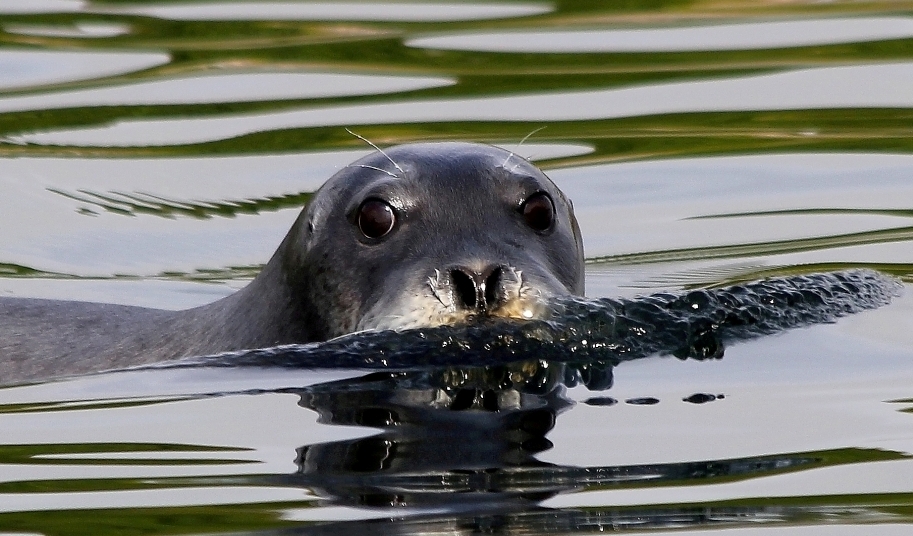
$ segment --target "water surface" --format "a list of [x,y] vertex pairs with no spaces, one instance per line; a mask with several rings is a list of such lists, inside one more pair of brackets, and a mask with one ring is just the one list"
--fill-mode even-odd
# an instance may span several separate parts
[[[877,268],[910,283],[913,258],[913,40],[907,3],[635,2],[603,5],[574,0],[540,3],[83,2],[6,0],[0,11],[0,295],[112,302],[175,309],[207,303],[243,286],[267,260],[312,192],[334,171],[372,150],[345,128],[382,145],[425,140],[468,140],[500,144],[536,161],[574,201],[587,251],[587,295],[610,297],[718,286],[757,278],[859,267]],[[909,290],[885,308],[725,348],[723,359],[700,360],[653,356],[619,364],[531,361],[490,368],[425,368],[390,374],[353,370],[195,369],[121,372],[0,389],[0,534],[21,534],[410,533],[585,534],[609,530],[700,535],[723,527],[736,534],[902,534],[913,526],[913,294]]]

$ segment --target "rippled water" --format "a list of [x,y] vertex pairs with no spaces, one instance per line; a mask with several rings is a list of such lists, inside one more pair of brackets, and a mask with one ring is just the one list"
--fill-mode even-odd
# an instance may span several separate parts
[[[345,128],[383,145],[420,140],[461,139],[501,144],[535,160],[573,200],[585,239],[588,295],[612,297],[715,286],[764,277],[857,267],[876,268],[913,283],[913,8],[909,3],[657,2],[594,3],[585,1],[469,3],[0,1],[0,294],[183,308],[212,301],[244,285],[269,257],[312,192],[337,169],[371,150]],[[909,290],[889,306],[822,325],[731,346],[720,361],[651,357],[618,364],[531,361],[503,367],[426,369],[391,374],[336,370],[208,369],[135,371],[0,389],[0,532],[55,534],[342,533],[588,533],[607,530],[697,533],[725,527],[738,534],[906,534],[913,522],[913,298]]]

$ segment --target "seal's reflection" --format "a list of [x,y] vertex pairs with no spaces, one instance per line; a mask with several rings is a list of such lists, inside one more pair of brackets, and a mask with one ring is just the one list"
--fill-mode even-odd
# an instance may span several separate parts
[[574,364],[535,360],[500,366],[432,368],[402,372],[383,372],[295,389],[282,389],[300,396],[299,405],[317,412],[321,423],[376,428],[376,435],[358,439],[306,445],[297,449],[296,473],[248,479],[244,482],[306,488],[330,505],[379,508],[376,519],[307,522],[258,534],[479,534],[590,533],[633,528],[732,527],[828,521],[835,514],[852,520],[859,516],[885,516],[876,509],[845,508],[842,504],[797,505],[789,498],[763,498],[714,504],[546,508],[542,502],[560,493],[670,486],[704,486],[838,465],[905,459],[907,454],[877,449],[842,448],[831,450],[778,453],[738,458],[631,465],[569,466],[541,462],[536,455],[552,447],[547,436],[560,416],[574,405],[566,390],[581,384],[595,392],[612,386],[614,362]]
[[304,446],[298,449],[298,474],[320,493],[341,503],[368,506],[465,506],[482,501],[488,507],[503,508],[514,502],[540,501],[567,487],[563,484],[542,481],[539,474],[533,480],[525,469],[550,467],[533,456],[553,446],[545,435],[553,428],[558,415],[574,404],[566,397],[566,388],[583,382],[593,389],[607,389],[612,383],[612,364],[600,363],[577,366],[539,361],[530,361],[497,367],[449,368],[417,372],[377,373],[355,379],[323,384],[298,391],[301,405],[319,413],[321,423],[364,426],[381,429],[379,434],[360,439]]

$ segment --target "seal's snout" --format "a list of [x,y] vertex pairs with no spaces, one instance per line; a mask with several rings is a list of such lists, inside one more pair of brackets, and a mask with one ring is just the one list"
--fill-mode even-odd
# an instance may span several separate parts
[[497,265],[487,267],[480,271],[475,270],[464,267],[454,267],[448,271],[453,291],[453,303],[457,308],[473,312],[484,313],[499,306],[505,294],[503,287],[503,268]]

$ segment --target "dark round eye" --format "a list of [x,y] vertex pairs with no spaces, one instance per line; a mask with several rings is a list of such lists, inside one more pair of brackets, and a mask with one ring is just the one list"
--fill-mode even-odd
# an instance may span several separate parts
[[555,212],[554,205],[550,197],[545,192],[537,192],[526,199],[521,208],[522,214],[527,225],[531,228],[537,231],[546,231],[553,225],[555,217]]
[[359,209],[357,222],[360,230],[366,237],[376,239],[384,236],[392,230],[395,223],[395,214],[391,206],[387,203],[378,199],[368,199],[362,203]]

